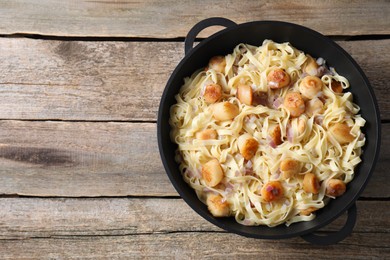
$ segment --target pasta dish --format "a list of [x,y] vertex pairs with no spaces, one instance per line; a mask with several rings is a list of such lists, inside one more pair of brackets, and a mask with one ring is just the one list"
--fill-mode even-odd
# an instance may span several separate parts
[[319,57],[315,58],[295,48],[289,43],[277,43],[266,39],[261,46],[253,46],[243,43],[236,46],[231,54],[211,58],[206,68],[200,69],[187,78],[176,97],[177,103],[172,106],[170,112],[171,138],[178,146],[176,157],[183,178],[195,191],[199,199],[205,204],[212,215],[216,217],[234,217],[237,222],[244,225],[262,225],[273,226],[315,219],[315,212],[324,207],[330,200],[343,195],[354,176],[354,169],[361,161],[360,157],[366,136],[360,131],[366,122],[358,113],[360,108],[353,101],[348,80],[337,72],[335,68],[328,67],[325,60]]

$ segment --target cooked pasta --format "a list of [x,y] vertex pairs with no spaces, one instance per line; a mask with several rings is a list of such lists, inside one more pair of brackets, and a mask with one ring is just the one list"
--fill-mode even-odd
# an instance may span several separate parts
[[272,227],[283,223],[287,225],[296,222],[313,220],[316,211],[324,207],[330,199],[342,195],[346,189],[345,185],[353,179],[355,166],[361,161],[360,157],[365,138],[360,129],[366,122],[358,113],[360,108],[352,101],[352,94],[348,92],[349,82],[333,68],[328,68],[322,58],[315,59],[287,43],[277,43],[266,39],[260,47],[244,44],[240,44],[234,48],[233,53],[223,56],[213,57],[207,67],[197,71],[190,77],[184,79],[184,83],[176,97],[177,103],[172,106],[170,112],[171,138],[178,146],[176,156],[183,178],[195,191],[198,197],[215,217],[234,217],[238,223],[245,225],[266,225]]

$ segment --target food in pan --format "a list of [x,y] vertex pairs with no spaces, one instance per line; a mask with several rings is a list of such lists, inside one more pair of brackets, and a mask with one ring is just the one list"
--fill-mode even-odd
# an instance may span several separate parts
[[176,97],[177,103],[172,106],[170,112],[171,138],[178,146],[176,156],[183,178],[195,191],[199,199],[206,204],[211,214],[216,217],[234,217],[238,223],[245,225],[266,225],[272,227],[283,223],[289,225],[295,222],[312,220],[315,216],[315,212],[325,206],[329,200],[343,195],[354,176],[354,169],[361,161],[360,157],[365,140],[364,134],[360,131],[366,121],[358,114],[359,106],[353,103],[348,80],[336,72],[336,68],[328,67],[322,58],[316,59],[286,43],[277,43],[266,39],[260,47],[243,44],[236,46],[231,54],[211,58],[207,67],[197,71],[190,77],[184,79],[184,83]]

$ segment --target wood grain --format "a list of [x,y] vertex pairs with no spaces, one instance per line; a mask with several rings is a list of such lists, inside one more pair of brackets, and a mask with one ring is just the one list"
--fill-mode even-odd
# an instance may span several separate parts
[[[390,12],[390,8],[387,1],[383,0],[369,1],[354,1],[346,3],[341,1],[320,1],[308,0],[297,2],[285,1],[242,1],[238,6],[236,1],[213,0],[206,3],[202,1],[166,1],[162,2],[153,0],[141,1],[107,1],[103,0],[91,1],[66,1],[52,0],[36,1],[19,0],[3,2],[0,11],[1,22],[0,27],[0,34],[13,34],[18,33],[63,36],[113,36],[167,38],[184,37],[193,25],[203,19],[215,16],[223,16],[239,23],[261,20],[278,20],[292,22],[306,26],[327,35],[347,35],[388,34],[390,30],[390,21],[386,18]],[[206,36],[215,31],[215,28],[200,35]]]
[[3,240],[0,244],[0,258],[5,259],[53,259],[185,259],[197,259],[201,258],[214,259],[222,259],[228,255],[230,259],[254,259],[274,257],[278,259],[313,259],[313,255],[319,256],[323,259],[389,259],[390,253],[389,242],[390,238],[389,234],[375,233],[354,233],[339,244],[330,246],[315,246],[305,242],[300,237],[286,240],[263,240],[243,237],[233,234],[201,232],[174,232],[166,234],[150,234],[115,236],[56,237],[40,238],[21,240]]
[[[0,105],[0,119],[12,119],[45,120],[49,119],[95,121],[155,121],[161,94],[170,75],[183,56],[183,42],[107,42],[34,40],[19,38],[0,38],[0,97],[2,101]],[[375,91],[380,107],[382,119],[390,120],[390,102],[388,98],[390,77],[390,40],[375,40],[371,41],[343,41],[337,42],[352,55],[361,66],[370,80]]]
[[[383,210],[388,203],[375,201],[358,201],[359,218],[353,233],[338,245],[326,247],[313,246],[298,238],[275,241],[250,239],[222,231],[199,216],[180,199],[158,199],[114,198],[86,199],[0,198],[0,207],[4,210],[0,211],[0,257],[5,260],[7,257],[30,258],[52,257],[81,258],[128,257],[133,256],[170,258],[174,256],[179,257],[207,257],[218,258],[228,253],[231,257],[241,257],[268,256],[272,254],[279,257],[293,256],[298,258],[313,257],[307,254],[307,250],[315,250],[317,254],[322,252],[332,259],[337,256],[352,257],[358,249],[359,254],[353,259],[365,259],[369,257],[384,257],[390,254],[390,246],[389,211]],[[343,222],[336,221],[330,229],[339,229]],[[25,250],[15,250],[21,247]]]
[[85,123],[0,121],[0,174],[0,194],[14,194],[38,196],[112,196],[135,195],[168,196],[176,194],[163,169],[157,146],[156,129],[155,124],[120,123]]
[[[10,239],[46,238],[56,236],[116,236],[180,232],[221,232],[222,230],[205,220],[189,207],[182,199],[147,198],[19,198],[0,198],[0,206],[2,210],[0,214],[0,241]],[[390,211],[377,209],[386,209],[388,202],[378,201],[357,201],[358,217],[354,232],[359,233],[380,233],[390,235]],[[325,227],[321,231],[339,230],[345,222],[344,216]]]
[[[169,180],[162,165],[158,151],[156,133],[156,123],[70,122],[9,121],[11,120],[0,121],[0,188],[0,194],[13,194],[35,196],[91,197],[100,196],[178,196]],[[390,143],[390,138],[384,134],[382,143],[383,149],[375,172],[363,194],[364,197],[381,198],[390,198],[389,180],[387,174],[390,164],[390,151],[386,148]],[[390,124],[383,124],[383,133],[390,131]]]
[[[389,99],[390,63],[390,6],[388,0],[360,1],[277,1],[189,0],[177,1],[89,0],[71,1],[49,0],[34,1],[22,0],[6,1],[0,0],[0,249],[0,259],[226,259],[390,259],[390,194],[388,172],[390,165],[390,137],[386,135],[390,129],[390,103]],[[224,16],[238,23],[259,20],[280,20],[304,25],[331,37],[355,58],[371,81],[379,103],[383,124],[382,149],[377,167],[361,198],[357,201],[358,217],[353,233],[337,245],[323,247],[311,245],[300,238],[273,241],[252,239],[225,232],[197,215],[178,195],[169,180],[161,163],[156,140],[156,116],[161,95],[169,76],[184,56],[182,39],[198,21],[213,16]],[[346,218],[345,214],[321,230],[322,235],[341,228]],[[202,31],[198,36],[203,39],[224,27],[214,26]]]
[[0,246],[4,260],[16,256],[25,259],[65,258],[70,259],[116,259],[120,258],[143,259],[197,259],[201,258],[214,259],[220,259],[228,256],[232,259],[254,259],[274,257],[281,259],[313,259],[311,254],[321,255],[321,259],[386,259],[390,256],[389,248],[382,242],[389,239],[379,234],[354,234],[347,242],[343,242],[338,245],[324,247],[310,245],[297,238],[286,241],[257,240],[239,237],[233,234],[183,233],[164,234],[116,237],[52,238],[17,241],[4,241]]

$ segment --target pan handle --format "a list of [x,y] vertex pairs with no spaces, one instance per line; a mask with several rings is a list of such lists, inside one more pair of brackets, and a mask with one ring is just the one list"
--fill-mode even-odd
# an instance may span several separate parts
[[318,245],[330,245],[335,244],[341,241],[351,234],[356,222],[357,214],[356,204],[353,204],[348,210],[348,217],[346,222],[343,228],[340,230],[334,233],[327,235],[317,235],[313,233],[306,234],[301,236],[304,240],[313,244]]
[[201,21],[194,25],[190,31],[188,33],[185,39],[185,56],[193,47],[193,45],[197,35],[204,29],[208,27],[218,25],[226,27],[234,26],[238,24],[228,19],[220,17],[211,17],[213,18],[208,18]]

